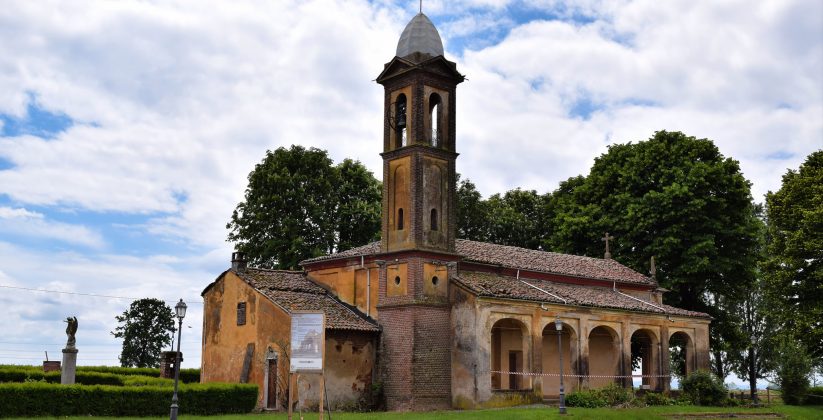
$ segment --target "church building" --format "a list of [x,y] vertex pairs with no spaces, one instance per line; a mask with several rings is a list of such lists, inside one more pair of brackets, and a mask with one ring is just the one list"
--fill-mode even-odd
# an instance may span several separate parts
[[[456,238],[457,86],[465,80],[454,62],[445,59],[441,38],[431,21],[422,13],[415,16],[401,34],[395,55],[375,80],[385,88],[384,107],[382,230],[381,241],[301,262],[303,272],[248,268],[239,252],[232,256],[232,265],[203,291],[204,305],[202,381],[258,383],[262,408],[284,409],[288,383],[291,315],[300,311],[324,311],[326,318],[324,388],[332,408],[357,406],[381,389],[388,410],[424,410],[515,405],[559,396],[561,360],[565,392],[614,384],[663,391],[670,387],[670,346],[679,345],[684,373],[709,368],[709,315],[662,304],[662,290],[652,276],[641,274],[609,258],[607,233],[604,259],[554,253]],[[318,405],[318,379],[307,375],[297,383],[302,406]]]

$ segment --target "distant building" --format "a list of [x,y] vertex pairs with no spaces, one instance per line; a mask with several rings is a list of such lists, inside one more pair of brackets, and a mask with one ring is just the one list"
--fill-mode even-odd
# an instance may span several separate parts
[[[240,257],[205,290],[202,380],[259,383],[262,405],[282,409],[288,368],[290,313],[297,310],[323,310],[327,314],[325,383],[331,404],[353,404],[369,395],[372,385],[380,384],[389,410],[420,410],[510,405],[559,395],[559,355],[555,318],[562,320],[562,351],[566,392],[616,383],[631,387],[632,356],[641,361],[644,388],[663,390],[669,388],[669,345],[676,342],[684,346],[683,363],[687,372],[709,368],[709,316],[662,304],[662,292],[654,278],[636,272],[613,260],[576,256],[456,239],[456,86],[464,80],[453,62],[446,60],[438,31],[424,14],[416,15],[402,33],[395,56],[376,79],[385,89],[385,102],[382,241],[302,262],[305,273],[247,268]],[[317,381],[309,378],[299,386],[303,404],[317,404]]]

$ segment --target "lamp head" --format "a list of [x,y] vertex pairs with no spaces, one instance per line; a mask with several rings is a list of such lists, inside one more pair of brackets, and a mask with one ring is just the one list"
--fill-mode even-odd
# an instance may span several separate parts
[[557,331],[561,331],[562,329],[562,323],[558,316],[555,320],[555,327]]
[[185,317],[187,306],[181,298],[180,301],[176,304],[175,308],[176,316],[181,320]]

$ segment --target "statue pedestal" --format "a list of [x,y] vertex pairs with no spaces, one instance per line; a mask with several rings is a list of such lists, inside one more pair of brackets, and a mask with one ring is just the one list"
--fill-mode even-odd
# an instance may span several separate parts
[[[175,363],[177,355],[177,352],[171,351],[165,351],[161,353],[160,376],[162,378],[169,378],[173,379],[175,375]],[[182,353],[180,353],[181,364],[183,360]]]
[[66,348],[62,350],[63,356],[62,363],[61,384],[67,385],[71,385],[75,383],[76,369],[76,364],[78,349],[74,348]]

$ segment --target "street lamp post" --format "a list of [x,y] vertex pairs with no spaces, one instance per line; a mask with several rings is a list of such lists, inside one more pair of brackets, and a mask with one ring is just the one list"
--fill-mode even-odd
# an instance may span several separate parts
[[555,321],[555,327],[557,332],[558,340],[558,352],[559,356],[560,376],[559,401],[559,414],[566,414],[565,400],[564,385],[563,362],[562,355],[562,323],[558,316]]
[[173,395],[170,413],[170,420],[177,420],[178,414],[178,385],[180,365],[180,351],[182,331],[182,322],[186,312],[187,306],[182,299],[176,304],[175,309],[176,315],[179,321],[177,338],[178,338],[176,359],[175,360],[174,394]]

